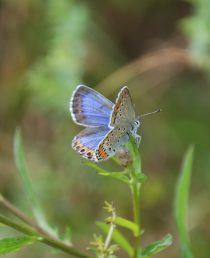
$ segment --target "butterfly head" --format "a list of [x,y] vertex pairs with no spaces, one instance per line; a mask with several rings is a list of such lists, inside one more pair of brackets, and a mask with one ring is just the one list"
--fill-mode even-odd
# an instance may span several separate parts
[[133,121],[135,122],[133,122],[136,127],[138,128],[140,126],[140,122],[137,118],[136,120]]

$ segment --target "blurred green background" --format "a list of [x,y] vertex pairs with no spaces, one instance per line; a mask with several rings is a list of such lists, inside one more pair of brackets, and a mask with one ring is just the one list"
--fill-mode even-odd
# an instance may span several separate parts
[[[72,138],[82,129],[73,123],[68,110],[70,97],[77,84],[83,83],[94,88],[113,101],[122,85],[127,85],[130,89],[137,115],[162,107],[162,113],[144,120],[140,129],[142,140],[140,147],[143,171],[149,177],[142,189],[141,205],[142,211],[142,222],[145,232],[143,236],[143,244],[159,239],[169,232],[174,235],[174,242],[172,246],[156,257],[180,257],[176,230],[173,215],[173,206],[175,186],[184,152],[190,144],[194,144],[195,152],[189,208],[189,226],[195,258],[210,257],[210,207],[209,203],[210,191],[210,84],[210,0],[189,1],[161,0],[128,1],[110,0],[106,1],[40,0],[1,0],[0,5],[0,191],[21,209],[30,215],[30,205],[24,192],[22,184],[14,164],[13,151],[13,140],[15,128],[19,125],[23,132],[27,161],[33,186],[42,204],[49,222],[58,227],[62,233],[67,225],[71,227],[73,242],[83,250],[88,246],[93,234],[99,232],[95,224],[95,220],[102,220],[106,215],[102,208],[105,200],[114,202],[119,215],[130,218],[132,214],[129,189],[114,179],[101,177],[83,164],[83,160],[70,147]],[[50,249],[40,244],[35,244],[7,257],[53,257]],[[103,166],[111,170],[117,169],[112,161],[107,161]],[[2,229],[0,236],[11,235],[11,231]],[[65,257],[65,254],[55,254],[55,257]]]

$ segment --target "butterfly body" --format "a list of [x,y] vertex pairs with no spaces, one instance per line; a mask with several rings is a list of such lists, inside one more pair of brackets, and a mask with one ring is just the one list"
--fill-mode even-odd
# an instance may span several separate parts
[[96,91],[84,85],[79,85],[73,93],[70,103],[70,112],[75,123],[87,127],[78,134],[78,135],[73,138],[72,145],[73,149],[77,151],[82,157],[98,162],[99,161],[106,160],[117,153],[120,148],[128,142],[130,134],[134,136],[138,145],[140,142],[140,136],[136,134],[140,123],[136,118],[130,94],[127,86],[123,87],[119,93],[115,104],[114,104]]

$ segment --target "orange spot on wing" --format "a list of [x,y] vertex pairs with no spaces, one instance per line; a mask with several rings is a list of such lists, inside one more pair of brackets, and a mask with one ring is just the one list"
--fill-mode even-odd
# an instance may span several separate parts
[[103,148],[103,145],[100,145],[98,150],[99,156],[103,158],[104,159],[108,158],[107,157],[107,154]]

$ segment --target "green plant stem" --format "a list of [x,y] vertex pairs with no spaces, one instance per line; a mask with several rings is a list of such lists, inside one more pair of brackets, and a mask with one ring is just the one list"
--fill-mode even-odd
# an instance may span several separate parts
[[0,193],[0,205],[5,208],[10,212],[16,216],[16,217],[20,219],[25,223],[31,226],[32,227],[36,227],[36,226],[33,220],[27,216],[21,211],[19,210],[3,196]]
[[130,137],[130,142],[129,149],[132,155],[133,162],[132,163],[129,169],[130,171],[130,186],[132,199],[133,211],[133,217],[134,223],[138,226],[138,230],[134,234],[134,243],[133,250],[134,248],[133,258],[137,258],[140,249],[141,239],[141,230],[140,209],[140,191],[142,179],[141,162],[139,154],[138,147],[136,144],[134,137]]
[[1,223],[10,227],[18,231],[27,235],[36,236],[39,241],[45,244],[60,250],[76,257],[83,258],[89,258],[91,257],[87,255],[80,252],[76,249],[64,243],[58,239],[53,238],[53,237],[48,234],[34,223],[34,222],[14,206],[1,195],[0,196],[0,203],[8,210],[23,221],[29,225],[27,225],[21,224],[13,221],[1,215],[0,216],[0,223]]
[[11,202],[10,202],[4,197],[0,194],[0,205],[7,209],[10,212],[25,223],[33,228],[35,228],[37,232],[43,236],[44,235],[54,239],[56,239],[55,236],[52,235],[41,227],[35,222],[25,214],[14,206]]
[[141,184],[137,182],[134,181],[132,185],[131,186],[131,191],[133,207],[133,219],[135,223],[136,223],[138,227],[138,231],[134,236],[134,251],[133,258],[137,258],[139,247],[140,249],[141,237],[141,229],[140,212],[140,188]]

